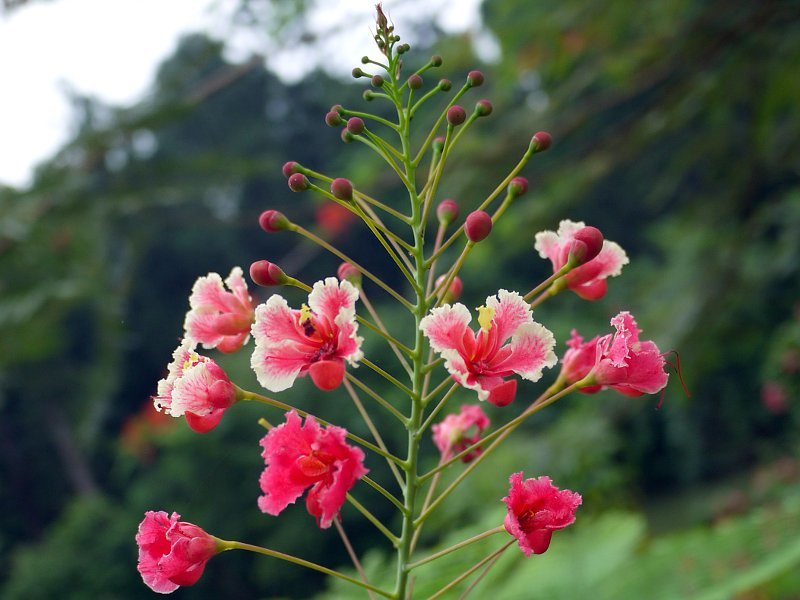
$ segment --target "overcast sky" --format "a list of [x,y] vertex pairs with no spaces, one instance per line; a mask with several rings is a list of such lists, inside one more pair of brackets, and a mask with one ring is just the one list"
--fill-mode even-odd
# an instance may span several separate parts
[[[144,97],[153,79],[158,64],[172,53],[181,34],[201,30],[228,40],[231,34],[225,17],[235,0],[53,0],[39,3],[34,2],[0,17],[0,152],[0,183],[22,186],[30,182],[33,167],[53,154],[69,138],[72,119],[65,91],[71,89],[79,93],[94,96],[109,104],[128,105]],[[357,64],[362,55],[371,51],[368,32],[372,26],[373,0],[341,0],[335,3],[321,1],[311,20],[312,26],[326,27],[342,18],[366,35],[356,36],[350,31],[335,42],[339,64],[347,71]],[[477,30],[479,0],[384,0],[384,7],[402,32],[403,16],[412,11],[418,19],[421,12],[429,14],[447,31]],[[273,67],[290,66],[298,74],[297,65],[308,64],[312,59],[305,50],[296,48],[279,55],[273,52]],[[234,40],[233,58],[240,58],[251,52],[262,51],[253,41],[240,36]]]

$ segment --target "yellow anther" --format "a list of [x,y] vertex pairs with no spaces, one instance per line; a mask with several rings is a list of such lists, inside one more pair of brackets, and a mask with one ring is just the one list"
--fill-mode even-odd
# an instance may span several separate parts
[[300,317],[299,321],[301,324],[311,319],[313,313],[311,309],[306,304],[302,304],[300,311]]
[[200,362],[200,358],[198,354],[194,352],[190,352],[187,358],[183,364],[183,369],[184,371],[196,364]]
[[492,307],[482,306],[477,309],[479,314],[478,321],[481,329],[488,332],[491,328],[492,324],[492,320],[495,314],[495,309]]

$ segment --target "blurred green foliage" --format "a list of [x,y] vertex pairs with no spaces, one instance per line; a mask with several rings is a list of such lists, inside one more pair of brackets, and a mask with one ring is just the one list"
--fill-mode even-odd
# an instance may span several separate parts
[[[598,597],[646,597],[649,589],[664,589],[664,597],[730,597],[749,590],[780,599],[798,595],[798,549],[787,524],[797,520],[797,473],[790,468],[775,499],[738,475],[798,450],[800,373],[800,109],[798,4],[790,1],[739,2],[671,0],[657,3],[491,0],[483,8],[484,22],[500,46],[500,61],[482,66],[488,82],[478,92],[495,103],[492,116],[477,123],[452,155],[454,166],[442,182],[442,197],[458,198],[464,213],[483,199],[514,164],[536,129],[552,131],[556,144],[524,169],[532,188],[473,254],[463,273],[466,305],[477,305],[500,287],[527,291],[550,270],[532,248],[534,233],[568,218],[594,224],[626,249],[632,261],[601,302],[589,304],[565,295],[537,308],[537,319],[555,331],[560,347],[573,326],[588,337],[607,330],[609,317],[627,308],[662,349],[677,348],[692,398],[685,398],[675,376],[659,411],[656,398],[632,400],[607,393],[566,399],[518,432],[515,442],[492,459],[492,473],[550,474],[558,485],[581,491],[585,499],[577,527],[556,537],[552,551],[526,562],[512,547],[481,585],[505,598],[522,597],[536,581],[546,596],[576,597],[576,585]],[[275,519],[256,510],[261,409],[237,405],[214,432],[198,437],[179,422],[158,425],[140,414],[178,341],[189,290],[197,276],[267,257],[308,282],[333,273],[339,261],[288,235],[265,236],[255,224],[260,210],[274,208],[312,226],[399,287],[403,283],[366,232],[354,225],[334,233],[318,218],[319,201],[290,193],[279,168],[287,159],[353,182],[389,204],[402,202],[401,190],[372,157],[326,128],[322,118],[332,103],[363,107],[361,89],[317,72],[288,85],[263,68],[260,58],[234,65],[224,60],[222,44],[190,35],[161,67],[150,98],[133,107],[114,108],[76,97],[77,136],[39,170],[30,189],[0,188],[0,582],[0,596],[11,598],[67,597],[136,598],[148,594],[135,573],[134,531],[145,509],[174,510],[219,536],[260,543],[333,566],[347,563],[336,533],[318,531],[300,506]],[[322,579],[299,569],[233,553],[217,559],[186,597],[308,597],[322,588]],[[443,526],[451,532],[444,546],[499,523],[505,482],[479,473],[433,517],[422,543],[436,546],[430,531]],[[446,58],[441,74],[457,82],[477,64],[472,37],[440,37],[434,48],[413,47],[411,63],[435,51]],[[305,380],[281,398],[366,435],[353,407],[337,398],[323,404]],[[500,543],[493,539],[431,565],[438,577],[416,583],[419,593],[457,573]],[[368,550],[367,568],[379,573],[386,558],[368,526],[347,506],[344,523],[359,550]],[[677,496],[719,480],[726,491],[720,505],[704,497],[687,507]],[[223,363],[238,383],[255,388],[245,357],[229,357]],[[379,341],[368,339],[365,351],[375,362],[396,367],[395,359]],[[303,1],[280,14],[302,41]],[[273,3],[244,2],[256,23],[269,16]],[[386,305],[383,320],[407,335],[402,313]],[[733,506],[730,522],[703,526]],[[521,384],[520,399],[537,395],[539,386]],[[390,518],[384,503],[363,499],[376,512]],[[691,529],[651,538],[648,530],[669,531],[679,526]],[[517,409],[491,412],[497,424]],[[299,304],[302,295],[289,290],[290,304]],[[473,397],[462,393],[452,407]]]

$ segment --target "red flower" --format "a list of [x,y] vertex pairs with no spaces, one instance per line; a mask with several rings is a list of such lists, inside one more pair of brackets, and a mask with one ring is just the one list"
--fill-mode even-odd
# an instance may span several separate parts
[[503,499],[507,506],[507,515],[504,521],[504,526],[508,533],[517,538],[519,546],[525,555],[542,554],[548,549],[553,531],[567,527],[575,521],[575,512],[582,502],[580,494],[567,490],[560,490],[552,484],[551,479],[545,476],[523,480],[523,472],[511,474],[509,481],[511,485],[508,496]]
[[359,478],[369,472],[363,465],[364,453],[358,448],[350,446],[345,442],[346,430],[332,425],[323,430],[312,416],[307,417],[303,425],[295,410],[286,414],[286,422],[270,430],[261,441],[266,467],[260,478],[260,485],[264,495],[258,498],[259,508],[264,512],[276,516],[303,494],[306,489],[310,487],[306,500],[306,506],[309,513],[316,517],[319,528],[328,528],[339,512],[348,492]]
[[[434,424],[432,428],[434,442],[442,455],[442,459],[446,460],[479,441],[483,432],[490,424],[490,420],[478,405],[462,405],[460,413],[448,415],[441,423]],[[481,448],[477,447],[460,459],[465,463],[469,462],[481,453]],[[471,430],[472,434],[468,435]]]
[[201,528],[191,523],[179,521],[180,515],[174,512],[169,517],[165,511],[148,511],[140,525],[135,539],[139,547],[138,569],[146,585],[157,593],[170,593],[179,587],[193,585],[202,575],[206,562],[221,550],[218,540],[208,534]]

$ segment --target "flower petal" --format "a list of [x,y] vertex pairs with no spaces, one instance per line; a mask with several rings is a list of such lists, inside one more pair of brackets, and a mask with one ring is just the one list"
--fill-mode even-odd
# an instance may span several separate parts
[[471,320],[471,315],[468,309],[460,302],[452,306],[448,304],[433,309],[430,314],[423,318],[420,322],[420,328],[425,336],[430,340],[431,347],[437,352],[442,353],[447,350],[458,350],[464,347],[464,337],[467,333],[470,337],[475,337],[468,329],[468,325]]
[[500,363],[492,366],[497,370],[510,370],[518,374],[524,379],[535,382],[541,379],[543,368],[551,368],[557,364],[558,359],[553,350],[555,343],[555,339],[552,333],[544,326],[536,322],[532,322],[521,325],[514,334],[509,346],[511,350],[510,356]]
[[501,289],[496,296],[487,297],[486,306],[494,309],[494,315],[492,321],[492,328],[497,328],[495,335],[498,341],[502,343],[514,334],[521,325],[534,322],[529,304],[517,292]]

